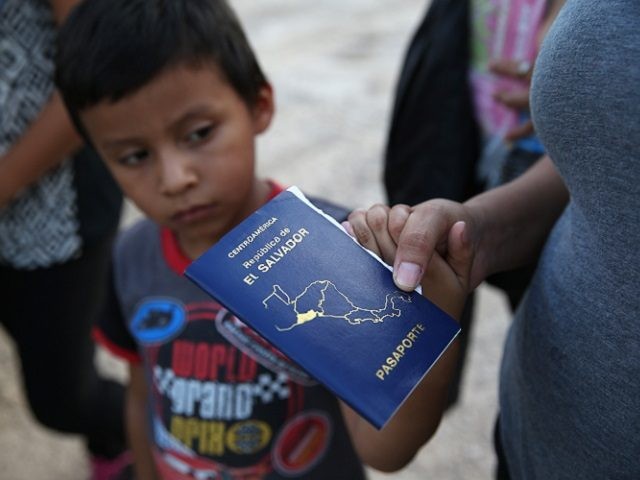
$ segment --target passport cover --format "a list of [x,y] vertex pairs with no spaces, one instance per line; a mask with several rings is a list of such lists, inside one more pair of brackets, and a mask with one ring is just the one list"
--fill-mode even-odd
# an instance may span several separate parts
[[384,426],[460,331],[453,319],[420,294],[403,292],[394,285],[390,268],[346,233],[338,223],[312,205],[295,186],[275,197],[229,232],[187,268],[185,275],[345,402],[378,429]]

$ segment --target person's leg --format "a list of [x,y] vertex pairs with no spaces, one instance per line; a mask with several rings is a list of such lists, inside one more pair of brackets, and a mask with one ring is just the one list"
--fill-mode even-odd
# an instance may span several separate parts
[[99,313],[106,289],[111,240],[103,242],[85,251],[82,257],[59,266],[31,271],[19,271],[0,267],[0,284],[7,302],[2,321],[15,342],[22,369],[22,377],[29,406],[37,420],[45,426],[63,432],[86,435],[89,450],[96,455],[112,457],[122,452],[125,446],[123,411],[123,387],[118,383],[99,378],[94,365],[94,345],[90,335],[94,320]]

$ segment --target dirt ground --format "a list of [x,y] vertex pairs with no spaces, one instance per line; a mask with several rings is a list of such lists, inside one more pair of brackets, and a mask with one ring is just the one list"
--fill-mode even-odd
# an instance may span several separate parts
[[[259,172],[287,185],[294,184],[309,194],[317,194],[354,208],[384,201],[381,183],[381,161],[394,85],[406,45],[428,2],[419,0],[372,1],[368,0],[265,0],[231,0],[276,91],[277,111],[274,125],[258,144]],[[423,448],[412,464],[400,473],[387,475],[371,472],[371,480],[391,478],[402,480],[433,478],[446,480],[491,478],[494,459],[491,444],[491,433],[496,409],[497,371],[502,342],[509,319],[504,298],[490,287],[481,286],[475,324],[460,404],[448,414],[435,438]],[[25,407],[13,347],[4,333],[0,332],[0,457],[0,480],[84,480],[87,474],[85,455],[79,438],[48,432],[36,425]],[[123,379],[124,366],[101,351],[98,362],[105,373]],[[132,221],[138,214],[128,206],[124,223]]]

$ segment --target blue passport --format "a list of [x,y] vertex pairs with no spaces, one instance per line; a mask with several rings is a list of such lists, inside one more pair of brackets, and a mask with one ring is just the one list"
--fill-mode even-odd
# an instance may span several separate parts
[[293,187],[275,197],[233,229],[187,268],[185,275],[347,404],[378,429],[384,426],[459,333],[459,326],[453,319],[419,293],[405,293],[395,286],[390,268],[346,233],[338,223],[311,204],[297,188]]

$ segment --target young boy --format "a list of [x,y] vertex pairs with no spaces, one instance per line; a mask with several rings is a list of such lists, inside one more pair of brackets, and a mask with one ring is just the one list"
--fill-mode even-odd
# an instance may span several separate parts
[[[229,312],[181,276],[185,267],[240,221],[281,190],[275,184],[255,178],[254,137],[267,129],[274,113],[272,89],[265,78],[231,9],[221,0],[86,0],[73,12],[59,37],[57,84],[78,130],[94,145],[128,197],[149,217],[121,235],[114,250],[111,307],[97,328],[97,338],[112,351],[131,362],[126,410],[127,425],[138,479],[285,478],[364,479],[361,459],[381,469],[397,469],[407,463],[436,427],[454,349],[450,349],[417,392],[384,431],[379,432],[343,406],[329,393],[260,339]],[[448,311],[455,311],[460,302],[456,297]],[[431,405],[421,404],[428,396]]]

